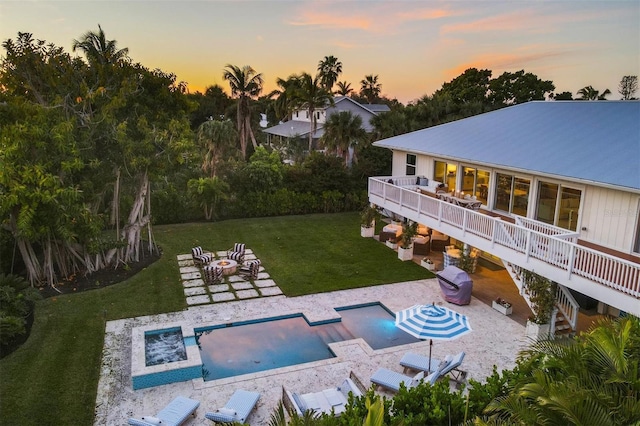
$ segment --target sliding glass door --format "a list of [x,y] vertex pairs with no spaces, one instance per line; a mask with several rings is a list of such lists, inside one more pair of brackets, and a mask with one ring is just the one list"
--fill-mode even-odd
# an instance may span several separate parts
[[544,182],[540,181],[538,185],[538,195],[536,205],[536,220],[574,231],[578,228],[579,210],[581,199],[581,191],[577,189],[565,187],[554,183]]

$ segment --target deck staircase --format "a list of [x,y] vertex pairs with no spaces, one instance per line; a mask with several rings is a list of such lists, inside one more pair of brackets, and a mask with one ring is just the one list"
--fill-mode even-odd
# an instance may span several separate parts
[[[556,339],[573,337],[576,333],[579,305],[567,288],[561,285],[557,284],[556,300],[555,307],[551,320],[550,328],[553,332],[550,337]],[[520,294],[529,306],[533,310],[532,304],[522,278],[523,276],[522,272],[523,268],[505,261],[503,261],[506,269],[518,289]]]

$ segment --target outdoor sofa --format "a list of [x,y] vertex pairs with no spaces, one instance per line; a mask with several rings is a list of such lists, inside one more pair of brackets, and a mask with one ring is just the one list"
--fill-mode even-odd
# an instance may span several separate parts
[[362,396],[364,392],[351,378],[346,378],[339,386],[332,388],[325,389],[319,392],[302,394],[298,394],[287,390],[283,387],[283,401],[287,410],[294,411],[301,417],[306,411],[312,410],[318,413],[324,413],[329,414],[333,412],[334,415],[338,416],[345,411],[348,400],[349,393],[353,393],[356,397]]

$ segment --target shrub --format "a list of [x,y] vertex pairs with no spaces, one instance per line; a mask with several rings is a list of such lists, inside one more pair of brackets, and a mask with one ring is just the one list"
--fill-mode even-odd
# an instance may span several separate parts
[[35,301],[41,298],[37,290],[29,287],[28,282],[21,277],[14,275],[8,275],[0,274],[0,348],[10,347],[19,338],[26,334],[27,317],[31,314],[35,304]]

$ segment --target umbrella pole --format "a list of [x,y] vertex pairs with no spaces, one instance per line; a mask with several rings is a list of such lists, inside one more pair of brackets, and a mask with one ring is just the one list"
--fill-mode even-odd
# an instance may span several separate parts
[[431,372],[431,365],[432,349],[433,341],[434,340],[430,339],[429,354],[429,359],[428,368],[430,374]]

